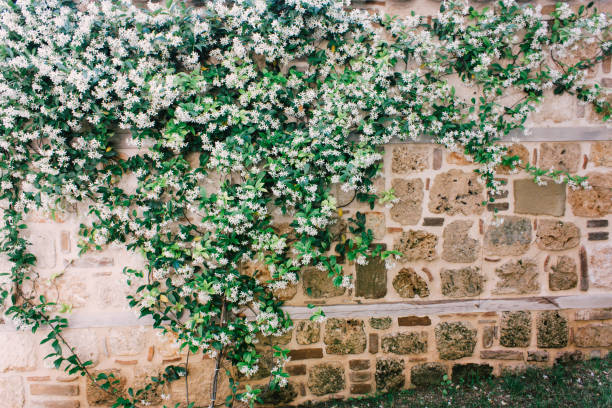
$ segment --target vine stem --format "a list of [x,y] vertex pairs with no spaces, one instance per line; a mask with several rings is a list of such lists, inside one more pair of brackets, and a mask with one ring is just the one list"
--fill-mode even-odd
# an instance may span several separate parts
[[[223,346],[216,358],[215,368],[214,372],[211,393],[211,400],[209,408],[214,408],[216,400],[218,384],[218,374],[220,369],[221,361],[223,357]],[[223,329],[225,322],[225,318],[226,306],[225,297],[222,302],[221,319],[221,323],[220,325]]]

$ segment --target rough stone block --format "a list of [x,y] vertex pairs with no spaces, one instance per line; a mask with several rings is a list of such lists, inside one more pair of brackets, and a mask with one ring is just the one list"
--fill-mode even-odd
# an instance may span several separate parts
[[404,298],[413,298],[417,296],[421,298],[429,296],[429,291],[427,283],[411,268],[402,268],[393,280],[393,286],[400,296]]
[[411,230],[402,233],[394,242],[394,250],[398,251],[402,253],[400,260],[403,263],[421,260],[425,260],[429,261],[434,260],[437,256],[436,251],[436,247],[438,240],[437,236],[426,231],[420,230]]
[[575,328],[574,339],[575,344],[580,347],[608,347],[612,346],[612,324],[593,324]]
[[369,319],[370,326],[375,329],[384,330],[390,328],[392,323],[392,319],[389,317],[385,317],[377,318],[373,317]]
[[357,371],[362,370],[366,370],[370,368],[370,360],[366,359],[352,359],[354,360],[349,360],[349,368],[352,370]]
[[589,160],[596,166],[612,167],[612,141],[598,141],[591,144],[591,151],[589,156]]
[[107,343],[108,349],[111,355],[133,355],[138,354],[144,350],[145,346],[145,336],[144,331],[136,330],[127,327],[125,328],[114,328],[109,331],[107,338]]
[[577,266],[575,260],[568,256],[563,255],[558,257],[555,264],[550,266],[549,281],[549,288],[554,291],[574,289],[577,286],[578,282]]
[[[523,169],[528,162],[529,164],[529,150],[522,144],[512,144],[510,147],[509,145],[505,155],[509,157],[518,156],[520,162],[514,165],[516,169]],[[505,166],[501,165],[496,168],[498,174],[509,174],[513,171],[509,166]]]
[[480,251],[480,244],[478,240],[469,237],[468,233],[473,223],[472,221],[453,221],[444,228],[443,237],[443,250],[441,255],[442,259],[448,262],[459,263],[471,263],[476,260]]
[[539,166],[545,169],[564,170],[573,173],[577,171],[581,156],[581,151],[579,143],[567,143],[557,142],[555,143],[542,143],[540,146],[540,159]]
[[407,354],[419,354],[427,351],[427,332],[405,332],[403,333],[390,334],[382,337],[382,349],[384,352],[404,355]]
[[270,346],[287,345],[291,341],[293,333],[293,329],[291,329],[278,336],[263,336],[260,332],[257,336],[259,343],[266,346]]
[[429,167],[429,157],[431,153],[431,148],[428,146],[421,146],[413,144],[402,144],[402,145],[393,146],[391,168],[393,173],[402,174],[420,172]]
[[520,179],[514,181],[514,194],[515,204],[514,202],[515,213],[522,214],[543,215],[562,216],[565,212],[566,189],[565,184],[558,184],[550,181],[545,185],[540,186],[531,179]]
[[492,347],[493,344],[496,337],[496,335],[497,331],[496,326],[485,326],[483,329],[483,336],[482,334],[483,346],[484,348],[488,348]]
[[36,354],[32,351],[37,349],[36,343],[32,335],[28,333],[20,332],[22,333],[0,333],[0,350],[4,350],[0,354],[0,372],[19,371],[26,371],[34,369],[38,360]]
[[55,240],[51,233],[39,231],[33,232],[29,232],[25,234],[27,239],[31,244],[29,248],[32,254],[36,256],[36,268],[47,269],[52,268],[56,266],[56,255]]
[[393,391],[401,389],[405,385],[404,360],[389,358],[387,359],[377,359],[375,377],[377,391],[383,392],[388,391]]
[[[368,263],[365,265],[356,264],[355,296],[362,297],[369,299],[378,299],[384,297],[387,292],[387,270],[385,266],[385,261],[378,257],[368,259]],[[382,243],[383,250],[386,250],[386,245]]]
[[364,329],[364,321],[357,319],[345,319],[331,318],[326,320],[325,327],[324,342],[326,345],[326,352],[329,354],[359,354],[365,351],[366,345],[366,335]]
[[25,406],[25,397],[23,379],[19,376],[9,376],[0,378],[0,390],[4,390],[0,404],[0,407],[5,408],[20,408]]
[[495,269],[495,273],[499,279],[494,290],[494,294],[525,294],[538,292],[540,288],[538,277],[538,267],[534,260],[522,259],[515,262],[511,261]]
[[319,396],[339,392],[345,389],[345,376],[344,369],[339,363],[325,363],[321,364],[317,364],[309,369],[308,383],[308,387],[312,394]]
[[589,185],[592,187],[588,190],[579,188],[575,190],[569,190],[568,201],[574,215],[584,217],[602,217],[612,212],[612,173],[587,173]]
[[444,375],[447,375],[447,369],[443,364],[437,363],[426,363],[422,364],[416,365],[411,368],[411,380],[412,384],[418,387],[423,387],[438,386],[442,383]]
[[531,221],[527,218],[512,216],[499,217],[499,222],[490,225],[485,233],[484,242],[484,247],[486,255],[497,255],[501,256],[510,255],[521,255],[527,251],[532,240],[532,228]]
[[549,353],[547,351],[541,350],[537,350],[533,351],[528,351],[527,357],[527,361],[541,362],[548,361],[549,357]]
[[541,348],[561,348],[568,345],[569,332],[567,319],[556,311],[545,311],[539,313],[536,324],[537,326],[537,345]]
[[590,283],[594,286],[599,288],[612,289],[612,273],[609,272],[612,270],[612,244],[608,243],[603,244],[592,245],[589,251],[590,253],[588,257],[588,276]]
[[484,187],[479,182],[476,174],[472,173],[467,173],[457,169],[453,169],[445,173],[438,174],[435,178],[430,192],[429,209],[432,213],[445,213],[449,215],[454,215],[460,213],[464,215],[480,214],[483,210],[481,204],[484,199]]
[[322,271],[313,267],[303,269],[302,278],[304,295],[313,298],[326,298],[340,296],[345,293],[345,288],[341,287],[335,286],[332,278],[329,277],[327,271]]
[[307,320],[298,322],[296,329],[296,342],[301,345],[307,345],[311,344],[316,343],[320,340],[320,323]]
[[475,267],[468,267],[454,270],[449,269],[441,271],[441,290],[443,295],[454,298],[469,297],[479,296],[482,292],[485,280],[484,276],[479,273],[479,268]]
[[557,220],[547,219],[539,220],[538,219],[536,235],[536,244],[541,249],[559,251],[570,249],[579,245],[581,233],[579,228],[574,223]]
[[465,364],[455,364],[452,368],[452,377],[453,382],[458,383],[463,382],[468,383],[492,377],[493,367],[488,364],[480,364],[469,363]]
[[422,179],[392,179],[392,186],[399,201],[393,205],[389,212],[391,219],[402,225],[413,225],[417,224],[421,217],[424,192],[424,187]]
[[446,360],[454,360],[466,357],[472,356],[476,342],[477,330],[473,328],[468,322],[442,322],[436,326],[435,331],[436,346],[441,359]]
[[519,311],[515,312],[503,312],[500,327],[500,344],[505,347],[526,347],[530,345],[531,331],[531,316],[530,312],[524,311]]
[[584,354],[579,350],[574,350],[576,351],[571,351],[559,352],[555,360],[555,364],[568,364],[578,362],[584,360]]

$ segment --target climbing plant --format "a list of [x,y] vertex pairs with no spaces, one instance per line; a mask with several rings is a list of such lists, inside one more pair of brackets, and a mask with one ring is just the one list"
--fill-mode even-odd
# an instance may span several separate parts
[[[0,244],[12,267],[4,275],[0,296],[6,313],[19,329],[50,329],[44,341],[51,343],[54,366],[84,375],[117,398],[116,406],[144,406],[152,393],[186,374],[184,369],[170,367],[145,388],[119,395],[112,374],[94,377],[62,336],[70,306],[57,304],[36,292],[36,260],[23,233],[27,213],[34,211],[63,212],[81,204],[90,211],[80,230],[81,253],[119,245],[142,255],[144,268],[124,270],[127,282],[135,288],[129,305],[154,322],[154,327],[172,334],[189,353],[204,353],[216,360],[211,407],[216,403],[216,385],[223,360],[231,363],[232,394],[225,403],[257,401],[259,390],[240,386],[236,379],[257,373],[260,354],[255,347],[260,336],[280,336],[292,327],[276,294],[296,282],[306,265],[328,272],[338,286],[351,287],[351,276],[344,273],[339,256],[362,265],[379,255],[391,269],[396,253],[372,244],[373,235],[358,212],[346,232],[334,227],[343,217],[342,206],[331,192],[335,188],[364,203],[394,205],[394,191],[376,191],[373,181],[382,171],[382,146],[390,141],[423,138],[461,152],[477,164],[481,181],[493,192],[500,186],[494,174],[501,165],[528,171],[539,184],[551,181],[588,189],[586,178],[524,164],[509,154],[501,138],[524,127],[527,117],[546,96],[569,93],[588,105],[605,121],[610,117],[609,94],[586,76],[587,70],[611,54],[610,16],[585,5],[576,10],[561,2],[550,15],[542,16],[540,6],[520,6],[508,0],[478,10],[461,1],[442,1],[439,14],[430,19],[412,14],[406,17],[383,16],[349,8],[346,0],[218,0],[193,9],[181,3],[149,4],[147,9],[109,0],[78,3],[72,0],[1,0],[0,5]],[[287,351],[275,347],[270,387],[285,387]],[[120,135],[127,130],[142,149],[129,157],[117,151]]]

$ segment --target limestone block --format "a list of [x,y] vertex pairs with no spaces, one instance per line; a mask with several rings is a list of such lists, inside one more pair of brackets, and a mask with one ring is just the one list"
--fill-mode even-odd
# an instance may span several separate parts
[[412,144],[402,144],[402,145],[393,146],[391,168],[393,173],[402,174],[419,172],[429,167],[431,148],[430,146],[423,146]]
[[568,196],[568,201],[574,215],[582,217],[601,217],[612,212],[612,173],[589,173],[587,181],[591,187],[590,189],[582,189],[570,190]]
[[520,179],[514,181],[514,199],[515,213],[520,214],[563,216],[565,211],[566,188],[565,184],[558,184],[552,181],[548,181],[546,185],[540,186],[531,179]]
[[[387,270],[385,265],[385,261],[383,261],[380,256],[368,259],[368,263],[366,265],[356,264],[355,296],[362,297],[369,299],[376,299],[384,297],[387,291]],[[383,250],[386,250],[386,245],[382,244]]]
[[358,354],[364,352],[366,347],[366,335],[364,329],[364,321],[357,319],[345,319],[331,318],[326,320],[325,327],[324,342],[326,345],[326,352],[329,354]]
[[35,368],[38,361],[35,351],[37,347],[37,342],[32,334],[25,332],[17,333],[0,333],[0,359],[0,372],[19,371],[29,371]]
[[591,149],[589,159],[595,166],[599,166],[612,167],[612,141],[598,141],[591,144]]
[[527,259],[522,259],[515,262],[510,261],[495,269],[495,272],[499,279],[497,282],[494,294],[520,294],[535,293],[539,291],[540,287],[538,279],[538,270],[537,265],[534,261]]
[[456,263],[470,263],[476,260],[480,251],[480,245],[479,241],[473,238],[469,237],[468,232],[474,222],[471,221],[453,221],[444,228],[443,237],[443,250],[441,256],[443,260]]
[[580,230],[574,223],[551,219],[542,219],[538,221],[536,235],[536,244],[541,249],[560,251],[570,249],[576,247],[580,242]]
[[495,224],[491,224],[485,232],[484,241],[484,247],[486,255],[498,255],[502,256],[509,255],[521,255],[527,251],[532,239],[532,228],[531,221],[527,218],[515,216],[505,216],[499,218],[499,222]]
[[441,359],[446,360],[454,360],[466,357],[472,356],[476,343],[477,330],[472,327],[468,322],[442,322],[436,326],[435,331],[436,346]]
[[588,259],[588,268],[589,280],[593,286],[601,288],[612,289],[612,263],[612,244],[608,243],[603,243],[601,244],[591,246],[588,251],[589,254]]
[[581,152],[580,145],[576,143],[554,142],[556,143],[542,143],[540,147],[540,158],[539,167],[546,169],[563,170],[572,173],[576,172],[581,161]]
[[529,346],[531,335],[531,316],[530,312],[524,311],[519,311],[515,312],[503,312],[500,327],[500,344],[505,347],[525,347]]
[[392,187],[398,200],[389,211],[391,219],[403,225],[413,225],[417,224],[421,217],[424,192],[424,185],[421,179],[416,178],[414,179],[392,179]]
[[335,286],[332,278],[329,277],[327,271],[322,271],[314,267],[310,267],[303,270],[302,274],[302,278],[304,295],[313,298],[327,298],[336,296],[340,296],[345,293],[345,288],[341,287]]
[[441,289],[444,296],[455,298],[479,296],[482,293],[485,280],[484,276],[479,273],[479,268],[475,267],[465,267],[467,268],[455,269],[456,270],[448,269],[441,271]]
[[301,345],[306,345],[316,343],[320,340],[320,324],[312,321],[307,320],[298,322],[296,329],[296,342]]
[[324,363],[322,364],[317,364],[309,369],[308,383],[308,387],[311,393],[318,396],[334,393],[341,391],[345,388],[345,374],[344,369],[339,363]]
[[576,287],[578,282],[577,267],[575,260],[573,258],[563,255],[565,256],[559,256],[554,264],[550,266],[549,281],[549,288],[555,291],[572,289]]
[[25,396],[23,378],[19,376],[0,377],[0,391],[2,395],[0,399],[0,408],[20,408],[24,407],[25,401]]
[[574,328],[574,340],[575,344],[580,347],[608,347],[612,346],[612,324],[591,324],[591,325]]
[[484,199],[484,186],[479,182],[476,173],[467,173],[457,169],[453,169],[445,173],[438,174],[434,179],[432,187],[430,191],[430,199],[428,207],[432,213],[445,213],[449,215],[454,215],[459,213],[466,215],[481,214],[484,208],[480,205]]
[[413,298],[417,296],[421,298],[429,296],[429,291],[427,283],[411,268],[402,268],[393,280],[393,286],[400,296],[404,298]]
[[144,330],[140,330],[129,327],[112,328],[107,335],[107,343],[108,349],[111,355],[135,355],[140,353],[144,350],[146,343],[145,334]]
[[437,257],[436,250],[436,246],[439,238],[435,235],[426,231],[420,230],[410,230],[405,232],[395,239],[394,246],[394,250],[398,251],[402,253],[400,260],[402,263],[420,260],[425,260],[429,261],[433,260]]

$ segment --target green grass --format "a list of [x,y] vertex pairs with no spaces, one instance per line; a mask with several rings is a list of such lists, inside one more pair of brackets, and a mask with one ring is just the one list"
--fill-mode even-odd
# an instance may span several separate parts
[[419,408],[464,407],[469,408],[506,407],[563,408],[567,407],[594,408],[612,408],[612,352],[606,358],[598,359],[541,369],[532,367],[518,374],[507,374],[497,378],[471,381],[463,384],[453,384],[425,389],[413,389],[384,394],[379,394],[362,398],[342,401],[334,400],[300,406],[312,408]]

